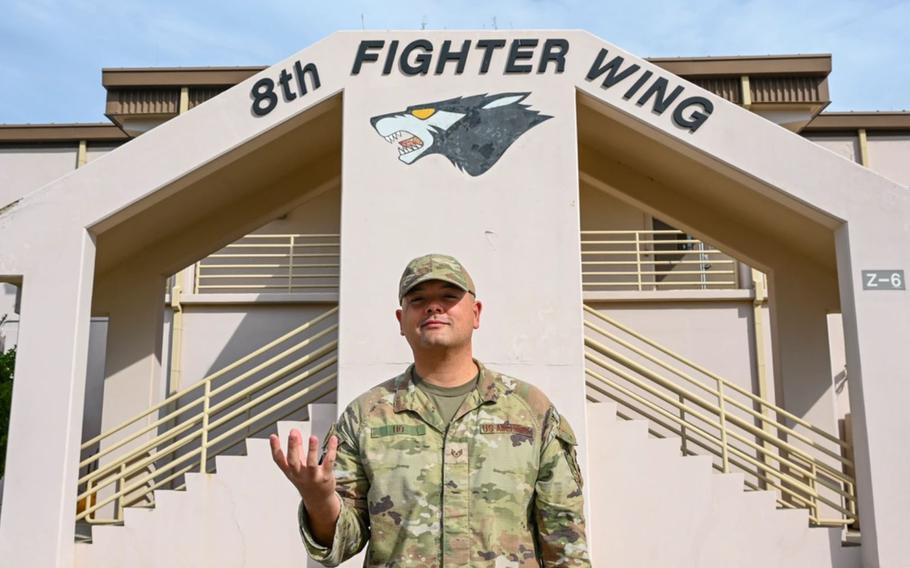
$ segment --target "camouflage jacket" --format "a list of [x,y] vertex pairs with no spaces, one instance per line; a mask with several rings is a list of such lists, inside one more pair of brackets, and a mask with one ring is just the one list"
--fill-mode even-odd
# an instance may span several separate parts
[[365,566],[465,567],[590,566],[586,542],[581,477],[575,453],[576,441],[571,427],[542,392],[534,386],[479,366],[482,372],[476,389],[469,393],[448,428],[443,422],[433,401],[411,381],[412,369],[366,392],[348,406],[330,432],[340,437],[335,469],[336,489],[342,505],[331,549],[318,545],[311,535],[302,503],[299,518],[302,537],[310,556],[327,566],[335,566],[357,553],[369,541]]

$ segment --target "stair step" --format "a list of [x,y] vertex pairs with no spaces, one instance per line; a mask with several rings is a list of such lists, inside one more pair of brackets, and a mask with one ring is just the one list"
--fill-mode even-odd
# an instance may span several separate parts
[[744,473],[720,473],[715,475],[714,483],[716,495],[721,496],[725,498],[740,495],[744,493]]
[[215,457],[216,471],[219,474],[225,474],[236,471],[238,468],[242,468],[244,460],[247,456],[226,455],[219,455]]
[[187,492],[197,492],[203,490],[208,476],[213,475],[208,473],[205,474],[197,472],[189,472],[185,474],[186,488]]
[[155,493],[156,511],[160,513],[171,510],[177,507],[176,501],[185,497],[185,491],[163,490],[156,490]]
[[586,406],[586,423],[589,432],[593,432],[604,433],[608,430],[614,427],[619,419],[616,414],[617,406],[615,402],[609,401],[594,403],[589,402]]
[[95,525],[92,529],[92,546],[102,546],[106,547],[118,545],[123,536],[123,525]]
[[759,502],[759,506],[768,510],[776,510],[776,500],[777,496],[774,492],[761,490],[759,491],[751,491],[742,493],[747,500]]
[[[247,457],[258,460],[267,459],[272,460],[271,453],[270,444],[268,440],[256,438],[248,438],[246,441]],[[286,438],[282,442],[282,448],[286,451]]]
[[642,444],[648,441],[649,437],[648,430],[648,423],[643,420],[618,420],[616,428],[620,431],[622,436],[630,439],[634,439]]
[[124,509],[123,519],[124,517],[124,525],[134,529],[141,527],[149,522],[155,510],[151,508],[137,508],[129,507],[129,508]]
[[668,458],[672,458],[681,457],[680,444],[680,440],[677,438],[658,438],[650,437],[648,445],[653,449],[652,451],[668,456]]

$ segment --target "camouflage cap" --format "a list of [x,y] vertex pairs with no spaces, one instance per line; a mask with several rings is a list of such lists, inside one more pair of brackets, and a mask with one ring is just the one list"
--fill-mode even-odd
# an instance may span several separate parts
[[410,260],[401,277],[399,287],[399,304],[408,292],[416,285],[429,280],[440,280],[454,285],[476,296],[476,291],[474,283],[467,271],[459,261],[451,256],[439,254],[429,254]]

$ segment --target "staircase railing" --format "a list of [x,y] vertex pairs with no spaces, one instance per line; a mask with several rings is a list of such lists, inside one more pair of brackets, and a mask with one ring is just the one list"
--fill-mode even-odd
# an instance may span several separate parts
[[194,265],[193,293],[287,293],[310,292],[338,292],[340,242],[339,235],[334,233],[314,234],[249,234],[226,246],[221,250],[201,260]]
[[589,306],[584,306],[587,387],[592,391],[618,402],[621,416],[639,415],[650,421],[652,434],[680,436],[683,455],[706,454],[712,456],[714,468],[725,473],[740,472],[744,474],[746,487],[753,490],[772,489],[778,492],[777,504],[782,508],[808,508],[810,524],[822,526],[852,525],[856,519],[855,478],[847,473],[853,467],[847,443],[822,429],[759,397],[748,390],[707,370]]
[[208,472],[213,470],[215,456],[230,450],[251,436],[273,427],[275,422],[301,412],[305,407],[335,390],[337,373],[337,311],[337,306],[314,318],[133,417],[82,444],[83,458],[79,465],[77,521],[83,520],[92,524],[108,524],[122,522],[124,507],[153,503],[155,489],[176,489],[181,476],[191,471]]
[[628,290],[647,291],[710,289],[733,289],[738,287],[736,261],[716,248],[679,230],[581,230],[581,261],[583,290],[591,292]]

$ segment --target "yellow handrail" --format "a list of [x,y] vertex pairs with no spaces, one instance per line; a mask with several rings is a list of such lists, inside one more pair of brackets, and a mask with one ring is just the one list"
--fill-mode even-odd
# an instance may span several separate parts
[[264,292],[292,293],[299,291],[337,292],[340,263],[340,249],[339,234],[249,234],[195,264],[193,293]]
[[[813,525],[839,526],[852,524],[856,520],[855,479],[846,472],[853,463],[837,451],[847,447],[845,442],[683,357],[589,306],[584,306],[584,312],[638,340],[668,358],[708,378],[712,384],[707,384],[693,375],[585,318],[585,328],[615,344],[637,357],[632,359],[593,337],[585,336],[588,383],[589,388],[625,406],[669,431],[681,436],[681,450],[684,455],[692,453],[687,446],[688,441],[721,460],[714,466],[721,472],[737,471],[746,474],[746,486],[757,489],[763,484],[780,492],[777,501],[780,506],[808,508],[810,521]],[[682,380],[677,382],[644,365],[646,361]],[[838,514],[838,518],[823,518],[821,509],[824,505]],[[801,432],[776,420],[776,415],[806,429]],[[798,447],[794,443],[805,444],[816,456]],[[835,451],[825,447],[824,443],[835,444]],[[745,397],[746,403],[737,400],[733,395]],[[830,459],[840,470],[821,458]]]
[[721,251],[679,230],[582,230],[581,235],[581,271],[583,290],[587,292],[628,289],[637,291],[679,289],[701,289],[736,288],[738,283],[737,272],[737,261]]
[[[585,322],[586,326],[602,335],[608,336],[615,342],[671,372],[688,382],[703,389],[718,398],[721,406],[725,403],[732,404],[744,412],[748,413],[764,422],[769,422],[763,413],[754,410],[733,399],[722,394],[724,386],[735,386],[735,390],[743,392],[741,388],[713,374],[710,377],[716,380],[717,387],[715,391],[688,375],[679,369],[619,338],[614,336],[602,328],[589,322]],[[841,460],[847,465],[853,466],[851,461],[822,446],[817,442],[785,425],[776,424],[780,430],[837,460]],[[762,405],[769,406],[765,401],[759,400]],[[842,443],[839,439],[831,441]]]
[[795,415],[762,399],[758,396],[734,383],[730,382],[700,365],[674,352],[668,348],[624,325],[612,318],[584,304],[584,311],[616,327],[624,332],[657,349],[666,355],[694,369],[715,380],[724,381],[728,387],[758,403],[808,429],[832,442],[840,445],[846,449],[847,443]]
[[[251,427],[258,433],[334,391],[337,342],[330,334],[337,334],[338,323],[326,322],[319,331],[315,327],[337,313],[338,308],[334,307],[206,377],[195,384],[169,396],[149,409],[82,444],[83,451],[94,450],[93,454],[80,462],[78,501],[87,504],[79,509],[76,518],[94,524],[120,523],[124,508],[140,501],[153,502],[153,492],[193,469],[205,473],[213,457],[235,446],[249,435]],[[109,517],[99,518],[98,512],[107,505],[114,507]],[[180,403],[182,407],[171,410],[169,405]],[[98,451],[100,442],[112,442]],[[284,396],[293,386],[300,390]],[[240,372],[240,368],[249,363],[249,368]],[[231,377],[230,371],[238,371],[237,376]],[[291,346],[281,345],[293,339]],[[153,435],[160,427],[166,430]]]
[[327,318],[337,313],[339,307],[334,307],[313,319],[306,322],[248,354],[240,358],[198,382],[169,396],[144,412],[123,422],[117,426],[106,431],[83,443],[80,449],[85,450],[101,440],[107,438],[162,408],[166,405],[176,401],[190,393],[204,386],[204,380],[213,381],[269,350],[295,336],[313,327]]

